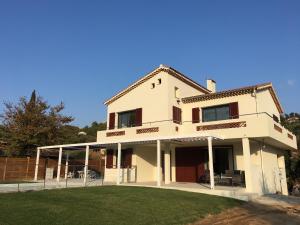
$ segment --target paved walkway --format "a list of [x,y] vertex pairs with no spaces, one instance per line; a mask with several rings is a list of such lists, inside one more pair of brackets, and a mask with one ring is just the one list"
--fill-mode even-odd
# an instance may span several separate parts
[[242,224],[245,225],[281,225],[285,224],[292,225],[300,225],[300,198],[291,196],[271,195],[266,195],[257,198],[252,202],[244,204],[242,206],[227,210],[217,215],[210,215],[203,219],[195,223],[194,225],[200,225],[223,224],[238,225]]

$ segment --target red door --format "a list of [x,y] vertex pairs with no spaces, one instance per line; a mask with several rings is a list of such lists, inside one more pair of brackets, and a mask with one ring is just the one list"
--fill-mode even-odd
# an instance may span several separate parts
[[201,176],[203,176],[205,172],[204,169],[205,149],[202,149],[198,147],[185,147],[183,148],[176,148],[176,155],[175,153],[176,161],[176,181],[179,182],[199,182]]

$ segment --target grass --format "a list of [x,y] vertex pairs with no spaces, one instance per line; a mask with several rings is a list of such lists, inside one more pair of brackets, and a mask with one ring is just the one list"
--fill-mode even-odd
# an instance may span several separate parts
[[171,190],[151,188],[131,187],[103,186],[105,187],[95,187],[52,190],[33,192],[0,194],[0,224],[3,225],[32,225],[57,224],[88,225],[105,224],[103,225],[150,224],[186,224],[192,222],[209,214],[215,214],[220,212],[225,209],[239,205],[242,202],[232,199],[202,194]]

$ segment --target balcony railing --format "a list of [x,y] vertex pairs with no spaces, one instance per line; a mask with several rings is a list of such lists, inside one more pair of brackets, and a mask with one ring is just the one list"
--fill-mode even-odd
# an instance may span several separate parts
[[[239,138],[246,134],[249,137],[267,137],[269,136],[279,140],[290,145],[295,143],[295,136],[278,122],[274,118],[273,116],[265,112],[258,113],[240,114],[238,118],[223,120],[205,122],[201,121],[198,123],[194,123],[191,121],[182,121],[180,124],[174,123],[172,119],[148,122],[144,122],[142,126],[136,127],[120,128],[112,130],[100,131],[98,133],[98,140],[126,139],[152,136],[167,136],[181,134],[186,135],[198,132],[208,132],[212,134],[220,135],[224,134],[224,138]],[[237,128],[244,128],[242,130]]]

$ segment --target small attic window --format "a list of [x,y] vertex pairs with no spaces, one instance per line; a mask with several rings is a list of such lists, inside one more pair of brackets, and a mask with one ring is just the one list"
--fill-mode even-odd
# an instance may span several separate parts
[[151,85],[151,89],[154,89],[155,87],[155,83],[152,83]]
[[158,83],[157,83],[159,86],[162,82],[160,77],[158,80]]
[[178,87],[174,87],[174,90],[175,98],[179,98],[180,93],[179,92],[179,88]]

